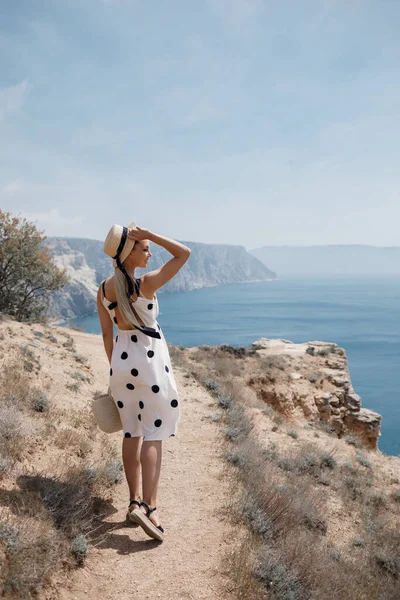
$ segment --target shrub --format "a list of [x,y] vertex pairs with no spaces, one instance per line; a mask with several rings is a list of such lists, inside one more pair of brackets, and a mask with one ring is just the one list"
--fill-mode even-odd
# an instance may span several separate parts
[[106,482],[111,485],[121,482],[123,475],[123,466],[120,460],[116,461],[112,461],[106,465],[104,470]]
[[82,364],[86,364],[88,362],[88,358],[83,355],[79,353],[75,353],[74,357],[76,361],[77,362]]
[[87,382],[88,380],[87,376],[80,372],[76,371],[72,373],[71,372],[71,377],[75,379],[76,381],[81,382]]
[[66,471],[63,475],[48,477],[42,475],[24,476],[19,477],[18,482],[21,488],[41,500],[43,506],[56,529],[61,531],[71,540],[80,534],[84,534],[91,531],[95,512],[94,508],[95,502],[93,483],[87,480],[85,470],[78,468],[73,468]]
[[308,346],[306,350],[306,353],[312,356],[315,356],[315,347],[311,346]]
[[226,410],[232,406],[232,396],[229,394],[218,394],[217,396],[217,400],[218,406],[225,410]]
[[33,395],[32,402],[32,409],[37,412],[47,412],[49,409],[49,401],[46,395],[42,393],[39,391],[37,395]]
[[212,392],[217,393],[219,389],[219,387],[218,383],[212,380],[204,380],[202,383],[204,387],[208,390]]
[[230,452],[226,452],[224,456],[227,461],[233,465],[238,467],[241,468],[246,468],[248,465],[248,459],[246,455],[237,451],[234,451]]
[[78,392],[80,388],[81,384],[82,383],[77,381],[73,383],[71,383],[66,385],[66,388],[74,392]]
[[2,405],[0,405],[0,456],[12,464],[16,461],[22,459],[23,450],[28,447],[27,438],[31,431],[29,421],[15,405],[12,401],[7,401]]
[[295,430],[291,430],[287,432],[288,435],[294,439],[297,439],[298,438],[298,434]]
[[72,540],[71,545],[71,553],[75,556],[78,565],[82,565],[87,555],[88,551],[88,545],[85,536],[81,534],[79,534]]
[[252,531],[263,537],[271,535],[273,528],[271,521],[266,513],[257,503],[255,498],[249,495],[242,505],[241,510],[241,514],[243,519],[248,525]]
[[45,243],[46,238],[33,223],[24,218],[12,216],[10,212],[3,212],[0,208],[0,287],[2,291],[0,298],[0,311],[13,316],[19,320],[42,319],[48,307],[49,293],[62,288],[69,282],[65,271],[61,271],[54,263],[49,247]]
[[356,436],[352,435],[347,435],[343,437],[343,439],[346,443],[355,447],[358,448],[360,447],[360,443],[358,438]]
[[330,354],[331,350],[327,348],[323,348],[323,349],[318,350],[316,354],[319,356],[328,356]]
[[336,464],[336,462],[332,455],[332,454],[325,452],[321,452],[320,457],[320,466],[322,467],[326,467],[331,469],[335,468]]
[[11,598],[30,598],[37,597],[37,593],[49,580],[51,575],[57,572],[61,564],[61,555],[63,551],[63,541],[46,520],[23,517],[17,523],[3,516],[0,519],[0,547],[2,551],[1,579],[2,597]]
[[304,514],[303,521],[307,528],[313,530],[317,531],[326,536],[327,530],[327,526],[326,521],[322,519],[316,514],[313,512],[309,511]]
[[356,458],[360,465],[361,465],[367,468],[372,468],[372,463],[362,454],[357,454]]
[[310,596],[305,592],[299,580],[292,574],[288,570],[284,564],[274,557],[272,552],[265,545],[258,559],[258,563],[254,571],[255,576],[264,583],[268,596],[272,600],[310,600]]
[[[232,355],[236,358],[242,358],[246,356],[249,352],[245,347],[236,347],[228,345],[222,345],[218,347],[221,351],[226,352]],[[254,350],[253,353],[255,353]]]

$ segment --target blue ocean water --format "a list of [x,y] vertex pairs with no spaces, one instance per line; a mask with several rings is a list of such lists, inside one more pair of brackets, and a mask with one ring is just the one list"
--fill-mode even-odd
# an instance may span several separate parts
[[[383,415],[382,431],[378,447],[387,454],[400,454],[400,407],[397,377],[400,369],[400,278],[373,276],[369,278],[294,278],[267,282],[227,285],[184,293],[159,294],[160,314],[158,319],[170,344],[186,346],[227,344],[248,345],[261,337],[288,339],[297,342],[316,340],[335,342],[346,350],[354,390],[362,397],[362,406],[375,410]],[[73,319],[73,323],[90,333],[100,333],[99,318],[95,315],[79,319]]]

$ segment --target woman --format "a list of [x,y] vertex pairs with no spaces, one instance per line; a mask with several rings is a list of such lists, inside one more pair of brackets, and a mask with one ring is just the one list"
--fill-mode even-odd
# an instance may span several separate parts
[[[141,525],[148,535],[162,542],[164,533],[156,508],[162,456],[162,440],[175,435],[179,421],[179,397],[171,365],[167,344],[157,320],[159,312],[156,291],[176,275],[189,258],[190,249],[182,244],[131,224],[127,227],[112,225],[104,244],[104,252],[113,258],[114,274],[100,285],[97,296],[97,304],[105,349],[110,365],[110,389],[119,411],[123,428],[122,458],[130,495],[127,518]],[[173,258],[157,269],[135,279],[135,268],[146,268],[151,256],[150,241],[160,245],[172,254]],[[113,323],[118,327],[115,344],[113,338]],[[140,494],[140,474],[142,481],[142,498]]]

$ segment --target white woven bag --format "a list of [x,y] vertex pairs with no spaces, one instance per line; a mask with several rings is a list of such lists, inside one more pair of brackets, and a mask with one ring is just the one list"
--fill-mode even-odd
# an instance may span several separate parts
[[91,404],[94,415],[101,430],[107,433],[113,433],[122,430],[122,425],[118,409],[111,395],[110,391],[106,392],[108,393],[93,397],[92,404]]

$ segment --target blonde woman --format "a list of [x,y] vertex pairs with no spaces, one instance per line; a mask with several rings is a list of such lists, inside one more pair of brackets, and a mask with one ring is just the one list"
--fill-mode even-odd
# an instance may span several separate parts
[[[130,496],[127,518],[141,525],[149,536],[162,542],[164,533],[156,507],[162,455],[162,440],[175,435],[179,421],[179,398],[166,341],[157,320],[159,312],[156,291],[173,278],[188,260],[191,251],[185,245],[136,226],[133,222],[127,227],[112,225],[104,244],[104,252],[113,259],[114,275],[102,282],[98,290],[97,303],[105,350],[110,364],[110,390],[120,414],[123,430],[122,458]],[[160,245],[172,254],[172,258],[156,270],[148,272],[139,278],[135,278],[135,268],[146,268],[152,256],[150,242]],[[117,325],[117,336],[113,341],[113,324]],[[142,496],[140,492],[140,483],[142,483]]]

